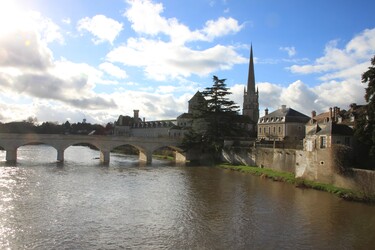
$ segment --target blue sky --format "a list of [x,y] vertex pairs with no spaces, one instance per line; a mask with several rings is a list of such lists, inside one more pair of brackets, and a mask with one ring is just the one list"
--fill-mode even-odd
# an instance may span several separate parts
[[267,107],[272,111],[284,104],[308,115],[314,110],[320,113],[335,105],[346,110],[351,102],[364,103],[364,86],[361,82],[361,75],[370,65],[370,58],[375,55],[375,20],[373,16],[375,1],[323,0],[310,1],[300,0],[281,1],[277,0],[215,0],[166,1],[146,0],[73,0],[57,1],[35,0],[0,1],[0,122],[25,120],[29,117],[36,117],[39,121],[78,122],[85,118],[88,122],[105,124],[116,120],[119,115],[132,115],[134,109],[140,109],[140,116],[147,120],[162,119],[172,119],[187,110],[187,102],[195,92],[211,85],[213,75],[225,79],[233,94],[231,98],[241,106],[243,91],[247,79],[250,45],[253,45],[255,61],[255,76],[260,95],[260,113]]

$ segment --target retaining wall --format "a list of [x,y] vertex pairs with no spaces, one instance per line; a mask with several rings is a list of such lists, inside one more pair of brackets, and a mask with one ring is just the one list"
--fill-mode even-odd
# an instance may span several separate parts
[[262,167],[273,169],[277,171],[281,171],[294,173],[296,177],[323,183],[331,184],[340,187],[364,192],[369,195],[375,195],[375,171],[358,169],[348,169],[344,172],[340,172],[335,159],[335,153],[329,148],[310,152],[301,150],[287,149],[255,148],[253,147],[247,148],[225,148],[222,155],[224,160],[232,164],[237,164]]

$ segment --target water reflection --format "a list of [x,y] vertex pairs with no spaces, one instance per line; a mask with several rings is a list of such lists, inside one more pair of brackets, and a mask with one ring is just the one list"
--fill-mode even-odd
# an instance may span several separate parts
[[56,152],[52,147],[26,146],[19,150],[20,161],[14,167],[0,162],[0,248],[23,249],[143,249],[148,248],[189,249],[365,249],[375,244],[374,236],[371,232],[375,232],[374,206],[343,201],[329,194],[313,190],[299,189],[288,184],[276,182],[236,172],[206,167],[179,167],[154,158],[152,166],[139,166],[138,157],[127,157],[116,154],[111,155],[111,163],[107,166],[101,165],[98,159],[99,152],[83,147],[71,147],[66,150],[65,163],[56,167]]

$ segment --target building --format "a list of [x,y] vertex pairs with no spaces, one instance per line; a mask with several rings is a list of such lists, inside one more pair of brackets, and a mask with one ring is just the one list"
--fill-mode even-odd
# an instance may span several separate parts
[[195,95],[188,101],[188,112],[184,113],[177,117],[177,124],[181,129],[186,131],[193,126],[193,122],[194,116],[198,113],[200,108],[204,106],[206,102],[206,100],[202,94],[200,93],[202,92],[197,91]]
[[268,109],[265,110],[265,115],[259,119],[258,126],[258,133],[257,140],[276,141],[293,141],[298,142],[302,140],[305,136],[305,124],[309,121],[309,117],[291,108],[287,108],[286,105],[282,105],[280,109],[276,110],[271,113],[268,113]]
[[304,149],[307,151],[312,151],[318,149],[331,148],[335,144],[339,144],[344,145],[349,147],[353,147],[355,143],[353,135],[354,133],[353,128],[354,128],[360,112],[363,112],[363,105],[358,105],[354,104],[351,104],[349,110],[341,110],[339,107],[329,108],[329,111],[316,115],[316,111],[312,111],[312,115],[310,120],[306,125],[306,136],[304,142]]
[[177,122],[176,120],[169,120],[147,121],[143,120],[139,118],[139,110],[134,110],[134,117],[120,115],[118,119],[114,124],[114,135],[121,136],[149,137],[168,137],[172,136],[176,137],[181,136],[181,132],[179,128],[176,128]]
[[248,118],[246,124],[247,122],[247,128],[250,132],[251,135],[255,136],[257,131],[257,125],[256,127],[259,117],[259,93],[258,88],[256,91],[255,88],[255,78],[253,58],[253,54],[252,45],[250,50],[249,69],[248,74],[247,89],[245,86],[244,90],[243,105],[242,115]]

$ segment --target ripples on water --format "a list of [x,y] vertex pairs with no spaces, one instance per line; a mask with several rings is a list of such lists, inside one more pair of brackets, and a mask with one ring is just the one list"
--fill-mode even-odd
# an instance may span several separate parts
[[65,164],[55,164],[56,152],[53,148],[44,146],[27,146],[19,148],[17,165],[9,165],[4,162],[5,152],[0,153],[0,211],[0,245],[2,249],[206,249],[369,249],[375,246],[375,206],[343,201],[329,194],[312,190],[297,189],[290,185],[271,181],[235,172],[205,167],[179,167],[164,161],[153,159],[153,165],[149,166],[140,165],[136,157],[124,156],[112,153],[110,166],[102,166],[97,159],[99,152],[83,147],[70,147],[65,151]]

